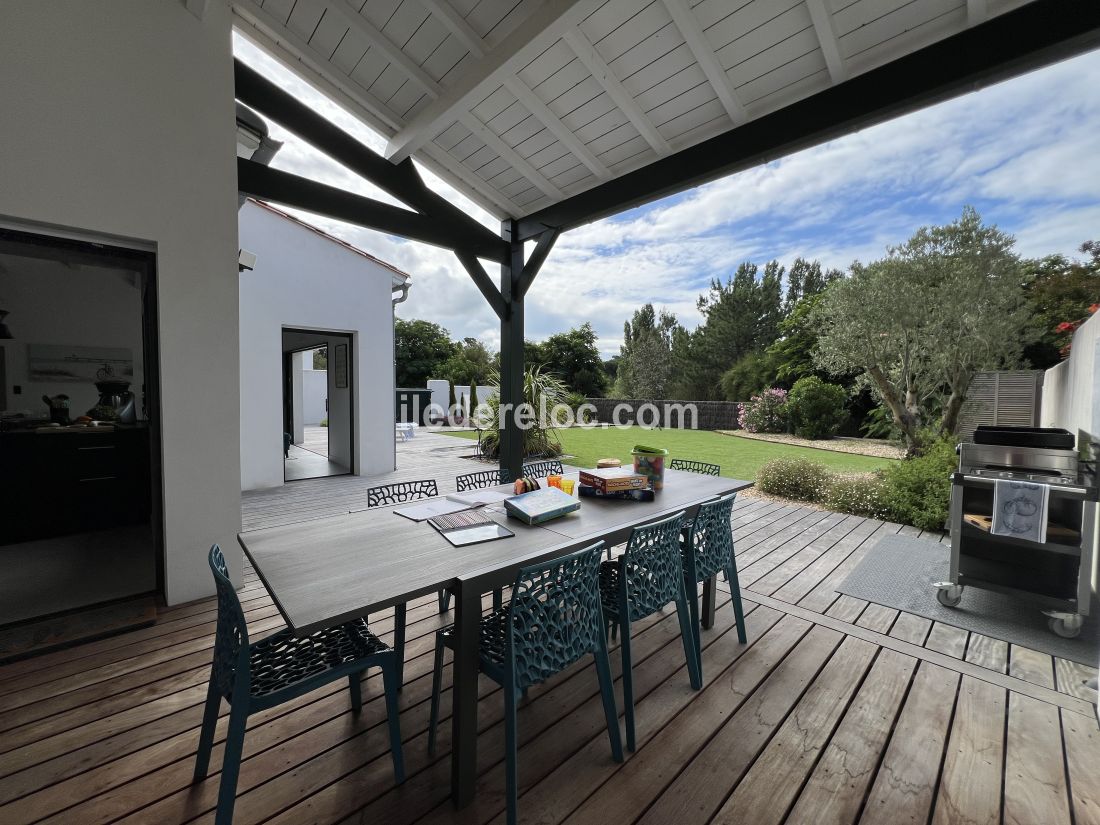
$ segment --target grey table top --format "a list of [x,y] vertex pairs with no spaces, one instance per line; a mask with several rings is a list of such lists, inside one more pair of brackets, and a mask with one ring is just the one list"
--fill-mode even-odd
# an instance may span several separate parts
[[415,522],[393,513],[393,506],[242,533],[237,538],[292,631],[302,635],[436,591],[452,582],[497,574],[512,579],[515,568],[603,539],[613,543],[624,540],[632,527],[683,509],[692,509],[709,498],[751,486],[751,482],[668,470],[665,487],[652,503],[583,499],[581,510],[537,527],[507,517],[500,506],[485,509],[490,516],[516,533],[514,537],[456,548],[426,522]]

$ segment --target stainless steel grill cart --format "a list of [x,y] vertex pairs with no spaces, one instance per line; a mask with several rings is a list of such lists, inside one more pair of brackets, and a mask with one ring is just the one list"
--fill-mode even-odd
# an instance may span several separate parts
[[[978,427],[973,442],[959,445],[959,471],[953,474],[950,507],[951,560],[950,581],[937,583],[937,599],[948,608],[960,605],[965,587],[973,586],[1025,599],[1043,609],[1052,632],[1068,638],[1078,635],[1089,609],[1098,495],[1094,462],[1081,461],[1073,447],[1073,435],[1065,430],[1042,430],[1035,428]],[[995,488],[997,480],[1024,481],[1049,487],[1046,542],[1042,542],[991,533]]]

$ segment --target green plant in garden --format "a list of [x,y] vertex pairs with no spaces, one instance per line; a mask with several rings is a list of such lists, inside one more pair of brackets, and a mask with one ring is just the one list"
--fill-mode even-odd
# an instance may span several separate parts
[[[546,411],[548,419],[554,407],[565,402],[568,390],[560,379],[537,367],[524,372],[524,403],[530,405],[536,419],[532,427],[520,430],[524,457],[537,456],[556,456],[562,453],[561,444],[552,421],[540,421],[542,409]],[[498,458],[500,449],[500,431],[495,428],[500,421],[500,396],[495,392],[486,403],[487,411],[485,418],[491,425],[482,435],[481,442],[483,453],[489,458]],[[495,372],[490,375],[490,382],[500,386],[500,374]]]
[[455,392],[455,388],[453,380],[448,380],[448,411],[452,410],[455,408],[457,401]]
[[475,381],[470,387],[470,391],[469,414],[471,419],[476,417],[477,409],[479,405],[479,400],[477,394],[477,386]]
[[821,502],[827,508],[834,511],[869,518],[886,519],[892,516],[887,500],[885,481],[879,473],[870,473],[857,475],[841,474],[833,475],[830,479]]
[[913,457],[889,467],[884,474],[884,494],[891,520],[912,525],[924,530],[941,530],[948,518],[950,490],[950,475],[957,467],[954,439],[942,439],[925,445],[923,454]]
[[781,458],[766,462],[757,472],[757,487],[765,493],[802,501],[818,501],[824,493],[829,479],[829,473],[824,464],[813,460],[801,458]]
[[754,433],[781,433],[787,431],[787,391],[780,388],[771,388],[753,396],[749,402],[740,404],[738,408],[738,425],[744,430]]
[[826,438],[835,434],[846,418],[845,405],[847,395],[843,387],[836,384],[826,383],[816,376],[808,376],[798,380],[792,388],[787,398],[786,409],[792,426],[796,435],[812,440]]
[[324,427],[328,427],[329,423],[327,418],[320,420],[319,426]]

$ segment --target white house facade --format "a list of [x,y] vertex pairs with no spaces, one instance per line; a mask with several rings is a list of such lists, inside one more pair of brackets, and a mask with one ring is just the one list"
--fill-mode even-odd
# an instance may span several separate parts
[[[370,475],[395,469],[394,420],[393,304],[406,296],[410,277],[396,268],[271,205],[249,199],[239,212],[240,247],[256,256],[254,268],[240,272],[240,450],[242,490],[268,488],[284,484],[284,432],[299,444],[303,426],[320,422],[315,381],[326,386],[329,457],[355,474]],[[327,348],[329,369],[321,376],[309,369],[302,355],[321,346]]]

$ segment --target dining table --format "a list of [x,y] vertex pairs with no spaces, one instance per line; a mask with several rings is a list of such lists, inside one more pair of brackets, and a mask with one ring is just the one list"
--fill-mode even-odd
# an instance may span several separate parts
[[[509,516],[500,502],[483,506],[484,513],[513,532],[513,537],[456,547],[426,521],[417,522],[394,512],[410,505],[400,504],[239,533],[238,540],[291,632],[298,636],[350,621],[449,587],[454,595],[454,640],[451,781],[452,800],[457,808],[472,802],[477,779],[478,625],[483,612],[483,594],[512,585],[523,567],[561,556],[603,540],[609,547],[627,541],[632,528],[684,510],[690,518],[703,502],[753,486],[751,481],[665,469],[663,488],[649,501],[581,497],[579,510],[535,526]],[[704,584],[702,622],[706,627],[713,623],[716,585],[713,578]],[[511,484],[492,488],[511,495]],[[576,471],[562,476],[577,480]]]

